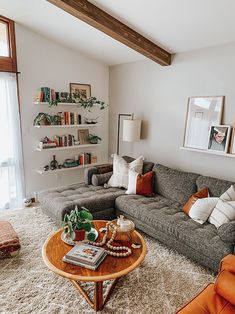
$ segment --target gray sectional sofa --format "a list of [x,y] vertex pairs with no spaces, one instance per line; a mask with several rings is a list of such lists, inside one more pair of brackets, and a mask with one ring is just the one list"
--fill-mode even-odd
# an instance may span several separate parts
[[[65,214],[71,211],[75,205],[87,207],[92,213],[95,219],[112,219],[121,214],[133,221],[138,229],[155,238],[165,245],[174,249],[217,273],[220,260],[228,254],[234,254],[235,236],[235,221],[221,226],[217,231],[216,227],[208,223],[201,225],[191,219],[182,211],[182,207],[193,193],[202,188],[207,186],[210,192],[210,196],[220,196],[234,183],[193,173],[184,172],[172,169],[159,164],[154,164],[151,162],[145,162],[143,168],[144,173],[154,169],[155,173],[155,181],[154,186],[156,195],[153,197],[146,197],[138,195],[125,195],[125,190],[117,188],[105,188],[103,185],[105,175],[96,176],[98,167],[89,168],[85,173],[85,183],[75,184],[64,187],[42,191],[39,195],[39,201],[44,212],[60,224]],[[92,181],[97,183],[102,182],[102,186],[97,186],[91,185]],[[134,159],[125,156],[124,158],[129,162]],[[108,179],[111,174],[107,174]]]

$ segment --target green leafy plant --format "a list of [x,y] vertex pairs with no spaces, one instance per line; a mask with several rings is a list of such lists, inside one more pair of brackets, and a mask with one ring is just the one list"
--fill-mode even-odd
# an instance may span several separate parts
[[58,115],[51,115],[44,113],[40,112],[36,117],[34,120],[33,126],[34,125],[41,125],[41,123],[45,125],[59,125],[61,121],[61,117]]
[[84,99],[79,92],[75,93],[71,93],[67,99],[65,100],[67,101],[53,100],[49,101],[49,107],[56,106],[61,102],[71,103],[75,103],[79,105],[83,108],[88,110],[90,112],[93,107],[95,104],[99,104],[100,106],[100,110],[101,110],[105,109],[108,105],[103,101],[98,100],[96,97],[91,97],[87,99]]
[[75,238],[75,230],[84,230],[89,233],[87,235],[88,240],[93,241],[95,240],[95,234],[92,232],[90,232],[91,230],[94,226],[93,222],[92,224],[93,217],[89,210],[84,207],[81,207],[81,211],[80,209],[79,211],[76,205],[75,209],[70,212],[70,214],[65,214],[62,226],[66,234],[69,234],[70,237],[73,241]]
[[100,143],[98,142],[102,140],[99,136],[91,134],[90,133],[88,138],[90,143],[95,144]]

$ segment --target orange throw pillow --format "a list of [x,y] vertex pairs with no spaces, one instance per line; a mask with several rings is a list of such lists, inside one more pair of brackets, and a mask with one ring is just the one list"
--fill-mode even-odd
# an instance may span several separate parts
[[199,199],[203,198],[207,198],[209,194],[209,191],[207,187],[204,188],[197,192],[192,195],[183,207],[182,211],[188,215],[191,208],[194,203]]
[[128,188],[126,192],[126,194],[136,194],[146,196],[152,196],[154,195],[153,188],[154,177],[155,173],[152,171],[145,173],[147,174],[142,175],[132,170],[130,170],[129,173]]

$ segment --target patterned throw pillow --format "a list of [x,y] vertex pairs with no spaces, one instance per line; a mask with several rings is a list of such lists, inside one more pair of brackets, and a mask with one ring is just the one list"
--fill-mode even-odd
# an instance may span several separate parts
[[211,214],[208,220],[211,224],[213,224],[218,228],[222,225],[229,222],[233,220],[235,220],[235,186],[233,185],[222,195],[221,195],[217,204]]
[[154,195],[153,188],[153,182],[155,173],[152,171],[145,173],[147,174],[142,175],[133,170],[130,170],[129,173],[128,188],[126,192],[124,193],[129,194],[136,194],[146,196],[152,196]]
[[20,244],[19,239],[15,231],[10,223],[6,221],[0,221],[0,259],[2,258],[6,258],[16,256],[19,252],[20,248]]
[[143,156],[141,156],[129,163],[126,162],[122,157],[115,154],[114,153],[113,166],[113,174],[109,180],[107,185],[109,186],[107,187],[119,187],[119,188],[123,187],[127,189],[128,187],[128,176],[129,170],[135,170],[137,173],[142,174],[143,162]]
[[187,213],[185,214],[189,215],[189,212],[194,203],[199,199],[206,198],[209,196],[209,191],[207,187],[204,188],[199,191],[195,193],[191,196],[183,207],[182,209],[184,213]]

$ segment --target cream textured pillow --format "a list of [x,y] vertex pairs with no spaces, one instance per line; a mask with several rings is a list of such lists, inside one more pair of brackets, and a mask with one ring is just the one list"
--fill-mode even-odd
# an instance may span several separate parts
[[123,187],[127,189],[128,187],[128,178],[129,170],[133,170],[140,174],[142,174],[143,162],[143,156],[141,156],[136,159],[130,163],[127,163],[122,157],[115,154],[114,153],[113,162],[113,174],[111,178],[109,179],[108,183],[108,187],[119,187],[119,188]]
[[195,203],[192,206],[189,211],[189,217],[201,224],[205,223],[218,202],[219,198],[215,197],[206,197],[208,198],[197,199]]
[[235,220],[235,186],[233,185],[222,195],[221,195],[219,200],[217,204],[211,214],[208,220],[211,224],[213,224],[218,228],[223,224]]

